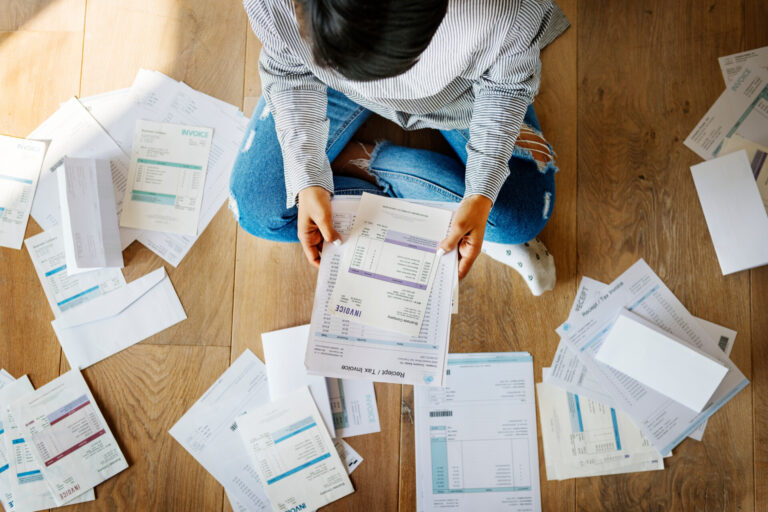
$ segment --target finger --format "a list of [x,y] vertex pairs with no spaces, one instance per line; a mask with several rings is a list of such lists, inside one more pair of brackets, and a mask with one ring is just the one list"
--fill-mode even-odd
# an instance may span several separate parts
[[459,249],[459,261],[458,268],[460,280],[464,278],[468,273],[474,262],[481,252],[481,245],[476,241],[469,237],[465,237],[461,242]]
[[457,247],[462,238],[467,232],[466,228],[460,223],[455,223],[457,224],[452,224],[448,234],[440,243],[439,247],[446,253],[452,250]]
[[324,240],[335,245],[339,245],[341,242],[341,237],[338,233],[333,227],[332,218],[330,215],[324,215],[319,219],[315,221],[315,222],[321,233]]
[[320,254],[319,244],[322,240],[320,234],[315,227],[308,224],[307,220],[300,217],[297,228],[297,233],[301,246],[308,261],[314,266],[319,266]]

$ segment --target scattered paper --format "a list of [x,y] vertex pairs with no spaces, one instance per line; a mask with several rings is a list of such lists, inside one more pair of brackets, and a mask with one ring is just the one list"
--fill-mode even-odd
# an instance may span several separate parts
[[186,315],[163,266],[119,289],[66,312],[51,323],[71,367],[83,369],[135,344],[185,319]]
[[238,419],[239,430],[245,442],[247,452],[251,455],[257,473],[263,484],[275,512],[289,510],[315,510],[354,492],[345,467],[336,450],[309,391],[306,387],[281,398],[278,402],[269,403],[248,412]]
[[721,57],[718,60],[726,85],[731,85],[745,66],[755,69],[760,68],[768,71],[768,46],[764,47],[735,54]]
[[453,510],[457,511],[480,510],[533,512],[541,510],[536,419],[532,359],[529,353],[491,353],[487,354],[450,354],[445,388],[414,386],[414,397],[417,506],[420,512]]
[[102,295],[124,287],[126,283],[121,270],[117,268],[111,268],[87,272],[75,275],[70,275],[67,270],[64,245],[60,232],[60,228],[53,228],[25,240],[26,246],[47,299],[56,318],[60,317],[64,313]]
[[65,504],[127,468],[128,464],[108,426],[79,370],[73,369],[35,391],[24,395],[9,407],[17,422],[19,433],[31,449],[58,506]]
[[81,159],[65,157],[63,165],[57,172],[62,225],[61,232],[63,236],[68,274],[72,275],[106,267],[123,268],[122,249],[110,165],[107,160]]
[[0,246],[20,249],[25,232],[46,149],[45,143],[0,135]]
[[768,214],[758,191],[745,151],[741,150],[691,167],[692,176],[723,275],[768,264]]
[[343,438],[380,432],[380,424],[374,387],[371,381],[331,378],[326,378],[336,434],[338,438]]
[[754,143],[737,135],[733,135],[725,140],[720,154],[725,155],[742,150],[746,151],[750,164],[751,169],[761,197],[767,212],[768,212],[768,147],[762,146]]

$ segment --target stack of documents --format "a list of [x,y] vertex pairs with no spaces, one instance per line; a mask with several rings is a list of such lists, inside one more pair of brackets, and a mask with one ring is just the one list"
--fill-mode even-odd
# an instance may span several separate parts
[[126,469],[128,465],[123,455],[80,372],[74,369],[35,391],[26,376],[17,380],[9,379],[7,373],[0,376],[4,384],[0,388],[0,475],[0,497],[6,510],[34,511],[94,500],[93,487]]
[[[336,430],[337,438],[332,441],[326,419],[320,409],[330,410],[328,391],[314,381],[305,386],[306,374],[297,377],[279,378],[279,372],[291,373],[295,366],[287,367],[278,366],[292,358],[300,364],[308,328],[302,326],[303,341],[294,328],[265,334],[264,338],[271,354],[268,364],[275,366],[271,371],[248,349],[242,354],[171,429],[170,433],[224,488],[235,511],[256,511],[313,510],[354,491],[347,476],[363,461],[362,457],[340,437],[343,427]],[[281,340],[294,346],[283,351],[290,358],[278,353]],[[358,413],[348,406],[341,409],[341,416],[351,416]],[[272,392],[279,398],[269,402]],[[324,396],[325,403],[318,401],[316,396]],[[378,431],[378,414],[374,431]]]
[[768,46],[758,49],[720,58],[720,65],[726,85],[726,89],[686,139],[685,144],[708,162],[690,167],[696,188],[723,274],[727,274],[768,264],[768,136]]
[[414,391],[415,438],[417,503],[419,512],[454,510],[523,511],[541,511],[541,506],[532,358],[528,352],[512,353],[451,354],[448,358],[446,387],[415,386]]
[[558,479],[658,469],[663,467],[662,457],[670,456],[672,449],[687,437],[701,440],[707,419],[747,386],[748,381],[728,357],[736,333],[691,315],[642,259],[608,285],[583,277],[569,319],[557,329],[561,341],[551,367],[543,369],[544,386],[539,388],[542,434],[548,479]]
[[[347,379],[440,386],[444,384],[451,316],[457,282],[457,259],[455,251],[440,257],[436,245],[445,235],[455,203],[414,202],[364,195],[363,199],[338,197],[333,202],[334,226],[345,242],[339,246],[328,244],[324,245],[316,289],[305,366],[310,374]],[[364,222],[355,222],[359,204],[367,203]],[[408,225],[427,225],[411,229],[414,234],[405,234]],[[362,323],[362,318],[371,321],[376,327]],[[344,286],[343,290],[336,292],[336,286]]]

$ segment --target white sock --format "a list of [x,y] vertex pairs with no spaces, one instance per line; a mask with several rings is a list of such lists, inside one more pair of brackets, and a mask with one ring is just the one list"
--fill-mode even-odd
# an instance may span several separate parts
[[542,242],[536,238],[526,243],[517,245],[496,243],[484,241],[482,247],[482,251],[492,258],[513,268],[524,278],[533,295],[538,296],[545,292],[553,289],[556,281],[555,261]]

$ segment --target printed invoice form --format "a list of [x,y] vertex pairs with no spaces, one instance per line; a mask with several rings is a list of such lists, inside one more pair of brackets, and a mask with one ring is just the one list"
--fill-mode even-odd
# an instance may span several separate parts
[[176,233],[191,236],[197,235],[200,212],[213,131],[213,129],[152,122],[142,120],[137,123],[123,209],[120,221],[121,226],[133,228]]
[[0,246],[20,249],[27,224],[46,148],[46,143],[39,141],[31,141],[0,135]]
[[414,386],[417,503],[419,512],[456,510],[533,512],[541,510],[532,356],[525,352],[510,353],[451,354],[448,359],[447,379],[445,388]]
[[444,209],[430,207],[398,199],[363,193],[359,205],[354,224],[343,245],[344,254],[332,296],[328,307],[331,314],[367,325],[412,336],[419,335],[439,258],[438,245],[447,233],[452,213]]
[[[387,382],[441,386],[443,382],[450,327],[453,282],[457,277],[457,262],[455,253],[449,253],[440,258],[420,333],[414,337],[367,326],[330,314],[328,309],[335,280],[340,270],[343,248],[328,244],[324,248],[316,287],[309,341],[305,361],[308,373],[326,376]],[[359,199],[339,197],[333,200],[334,227],[343,236],[348,235],[354,220]],[[453,210],[459,203],[423,203]]]

